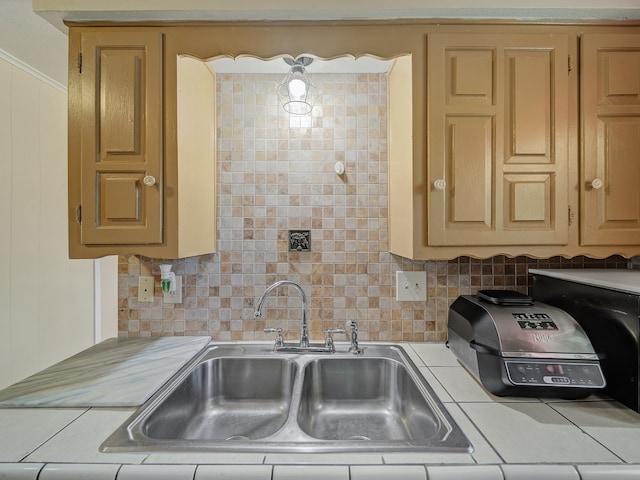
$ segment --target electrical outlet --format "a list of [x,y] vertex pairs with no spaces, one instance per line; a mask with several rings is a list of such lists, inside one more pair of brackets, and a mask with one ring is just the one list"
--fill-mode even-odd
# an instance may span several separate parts
[[425,271],[419,272],[404,272],[398,271],[396,274],[396,301],[427,301],[427,279]]
[[182,276],[176,276],[176,285],[175,292],[163,292],[163,303],[170,303],[177,304],[182,303]]
[[141,276],[139,277],[138,294],[138,302],[153,302],[154,298],[154,277]]

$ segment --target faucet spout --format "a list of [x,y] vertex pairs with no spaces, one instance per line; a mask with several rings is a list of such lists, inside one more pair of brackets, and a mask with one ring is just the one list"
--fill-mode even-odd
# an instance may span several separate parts
[[306,296],[302,288],[297,283],[287,280],[283,280],[274,283],[265,290],[259,300],[254,313],[255,318],[261,318],[262,314],[262,306],[267,297],[276,289],[281,286],[287,286],[294,287],[300,294],[302,302],[301,331],[300,344],[299,342],[300,347],[309,347],[309,336],[307,319],[306,314]]

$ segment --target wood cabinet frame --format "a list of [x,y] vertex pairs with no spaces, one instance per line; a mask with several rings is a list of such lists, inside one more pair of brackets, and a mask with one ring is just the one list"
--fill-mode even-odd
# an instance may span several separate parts
[[[120,26],[106,25],[72,25],[70,33],[70,65],[75,65],[81,33],[86,27],[125,32],[142,28],[162,34],[164,39],[164,120],[165,157],[177,156],[176,59],[181,54],[203,59],[248,55],[267,59],[282,56],[297,56],[309,54],[328,59],[346,55],[357,57],[367,55],[388,59],[399,57],[410,58],[410,71],[403,74],[411,80],[411,100],[406,109],[396,109],[393,120],[411,130],[411,147],[390,147],[389,182],[389,250],[393,253],[412,259],[446,259],[464,255],[487,258],[496,255],[541,257],[586,255],[598,257],[620,254],[628,256],[640,253],[640,244],[629,246],[607,245],[582,246],[579,237],[580,186],[578,181],[579,167],[579,86],[577,64],[579,57],[579,37],[585,33],[622,33],[640,35],[639,23],[603,25],[544,25],[499,23],[402,21],[386,22],[308,22],[169,24]],[[567,193],[568,241],[566,245],[434,246],[429,245],[429,187],[430,171],[428,152],[430,139],[427,118],[428,97],[427,49],[430,33],[456,33],[464,32],[514,34],[524,33],[549,34],[560,32],[569,36],[569,63],[573,62],[569,84],[568,148],[567,153],[569,185]],[[78,76],[71,67],[69,82],[70,135],[69,140],[70,168],[77,167],[80,158],[75,131],[82,113],[79,98]],[[165,258],[167,252],[177,252],[177,232],[168,231],[161,247],[127,252]],[[73,184],[79,181],[75,173],[70,171],[70,245],[78,245],[74,206],[77,200]],[[175,189],[176,172],[169,161],[166,168],[166,190]],[[178,221],[178,205],[166,205],[163,218]],[[125,252],[119,249],[108,248],[103,250],[95,249],[93,255]]]

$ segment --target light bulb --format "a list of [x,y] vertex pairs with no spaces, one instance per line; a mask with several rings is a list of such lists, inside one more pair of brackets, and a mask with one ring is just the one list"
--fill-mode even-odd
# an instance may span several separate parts
[[305,95],[306,91],[306,83],[302,80],[298,78],[295,78],[290,81],[288,86],[290,94],[295,98],[299,98]]

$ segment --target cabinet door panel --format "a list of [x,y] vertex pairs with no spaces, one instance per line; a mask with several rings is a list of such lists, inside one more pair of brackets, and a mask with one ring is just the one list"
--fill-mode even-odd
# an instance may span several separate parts
[[447,49],[445,62],[450,73],[446,78],[446,104],[450,106],[475,104],[482,105],[494,105],[494,60],[495,52],[493,48],[475,49]]
[[82,79],[84,120],[82,127],[82,200],[83,212],[81,240],[85,244],[159,244],[163,241],[162,230],[162,55],[160,35],[141,32],[118,33],[111,37],[103,33],[86,32],[83,36],[83,66]]
[[140,64],[145,55],[143,50],[100,48],[100,73],[98,79],[99,87],[98,110],[100,115],[98,128],[100,161],[110,161],[117,155],[131,155],[137,157],[128,159],[142,161],[140,150],[144,131],[141,127],[142,117],[143,98],[144,92],[141,87],[143,80]]
[[640,245],[640,163],[638,155],[640,151],[640,37],[636,35],[612,35],[585,35],[582,42],[583,169],[582,190],[583,205],[581,221],[581,243],[585,245]]
[[448,228],[454,228],[491,229],[493,224],[493,212],[491,206],[491,172],[493,136],[493,117],[458,117],[448,118],[446,164],[445,176],[451,180],[446,195],[450,207],[448,214]]
[[[429,246],[481,245],[564,245],[568,243],[568,71],[568,36],[524,35],[433,34],[429,38],[429,181],[432,186],[429,197]],[[439,178],[447,187],[441,190],[433,187]]]
[[506,143],[506,163],[549,163],[551,159],[551,129],[553,100],[550,83],[552,78],[550,68],[553,64],[550,59],[551,51],[507,50],[505,54],[506,66],[506,121],[507,129],[505,137]]
[[552,176],[548,174],[540,175],[505,175],[504,180],[505,200],[504,204],[505,218],[504,224],[506,229],[550,229],[552,225],[551,201],[553,188]]

